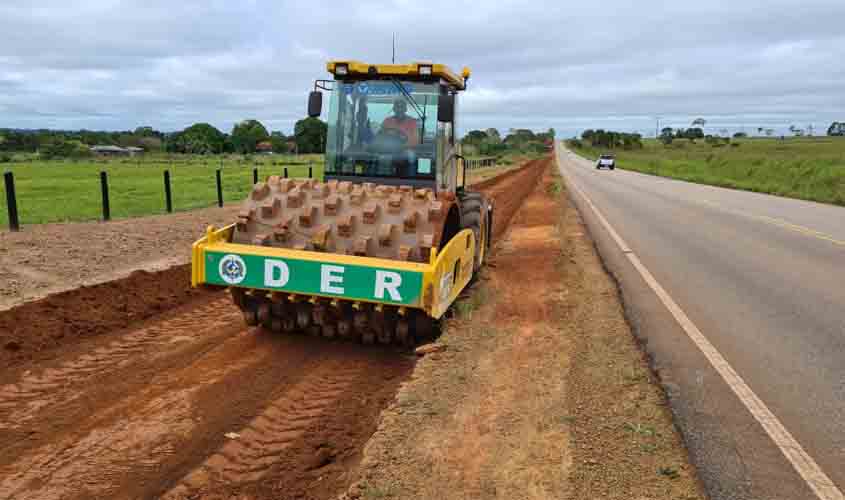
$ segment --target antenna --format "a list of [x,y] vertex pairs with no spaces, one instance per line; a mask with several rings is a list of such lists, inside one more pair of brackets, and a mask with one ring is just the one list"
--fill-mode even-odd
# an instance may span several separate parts
[[392,44],[392,64],[395,64],[396,46],[395,36],[395,32],[393,33]]

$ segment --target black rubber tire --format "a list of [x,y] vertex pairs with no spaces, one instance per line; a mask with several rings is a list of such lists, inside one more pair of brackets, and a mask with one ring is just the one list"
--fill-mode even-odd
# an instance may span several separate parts
[[473,230],[476,241],[476,245],[475,258],[473,264],[473,273],[477,272],[481,268],[486,252],[486,248],[480,248],[485,240],[484,236],[489,236],[481,234],[482,228],[482,214],[486,212],[487,203],[482,194],[471,192],[463,195],[461,199],[461,229],[469,229]]

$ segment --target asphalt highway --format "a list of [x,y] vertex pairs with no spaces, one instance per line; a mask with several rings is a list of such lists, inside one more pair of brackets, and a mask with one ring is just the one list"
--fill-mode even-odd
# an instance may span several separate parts
[[[780,423],[833,483],[829,499],[845,490],[845,208],[678,181],[621,170],[595,170],[594,163],[560,147],[557,152],[562,175],[593,236],[607,268],[618,280],[628,316],[664,383],[671,406],[706,490],[714,500],[731,499],[765,500],[822,498],[784,453],[784,443],[773,438],[696,345],[625,254],[633,254]],[[622,249],[595,211],[596,208],[629,248]]]

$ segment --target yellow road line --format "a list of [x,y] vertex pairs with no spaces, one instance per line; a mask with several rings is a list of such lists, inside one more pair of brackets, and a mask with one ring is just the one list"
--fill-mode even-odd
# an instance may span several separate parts
[[556,156],[559,169],[566,179],[569,186],[577,192],[594,213],[603,227],[608,231],[629,261],[675,319],[690,339],[696,345],[712,366],[765,431],[798,473],[820,500],[845,500],[845,496],[771,411],[698,328],[654,277],[586,194],[561,167],[559,152]]
[[726,208],[716,203],[709,200],[699,200],[700,203],[715,208],[719,210],[754,219],[768,224],[777,226],[819,239],[827,241],[840,246],[845,246],[845,241],[837,239],[831,236],[819,231],[779,219],[767,216],[752,213],[741,210]]

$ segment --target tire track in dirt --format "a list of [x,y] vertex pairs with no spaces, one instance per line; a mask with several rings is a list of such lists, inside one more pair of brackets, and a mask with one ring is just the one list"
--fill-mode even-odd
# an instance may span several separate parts
[[[0,498],[28,499],[203,497],[331,499],[350,482],[364,445],[377,427],[379,416],[413,368],[413,359],[391,350],[300,336],[276,336],[265,330],[243,327],[242,318],[226,294],[192,294],[169,288],[173,309],[166,300],[137,305],[139,289],[129,278],[118,286],[108,284],[65,294],[5,313],[7,324],[25,325],[44,346],[38,357],[0,370],[0,407]],[[541,170],[534,162],[481,185],[497,203],[494,230],[499,235],[521,200],[512,202]],[[90,316],[98,303],[110,310],[106,319]],[[178,282],[181,268],[161,279]],[[16,334],[24,347],[37,345],[21,336],[22,328]]]
[[[19,430],[31,421],[38,418],[43,411],[57,405],[65,405],[81,396],[80,386],[90,383],[93,378],[105,376],[114,371],[127,369],[128,365],[173,353],[174,349],[180,350],[198,342],[209,341],[209,335],[239,321],[240,315],[226,295],[200,306],[186,310],[171,318],[135,329],[118,339],[56,366],[44,370],[37,374],[24,375],[18,382],[0,387],[0,430]],[[209,320],[199,328],[195,327],[197,317],[205,317]],[[174,331],[184,332],[182,336],[172,336]]]
[[79,422],[78,428],[41,447],[23,454],[15,462],[0,469],[0,498],[44,500],[69,498],[79,494],[83,498],[118,498],[117,486],[129,475],[136,476],[155,471],[162,462],[179,450],[179,441],[191,435],[198,422],[193,418],[193,400],[199,391],[228,377],[237,377],[239,373],[259,363],[271,354],[272,350],[252,348],[248,335],[239,335],[228,339],[199,361],[174,372],[163,373],[152,379],[147,387],[114,405]]
[[229,488],[236,487],[241,484],[258,481],[278,462],[278,457],[294,444],[316,422],[330,410],[340,397],[347,393],[367,367],[366,362],[351,366],[340,359],[329,363],[323,363],[305,379],[297,383],[272,402],[262,413],[243,428],[236,438],[228,441],[199,467],[195,469],[162,498],[172,500],[195,496],[203,490],[213,489],[221,484]]

